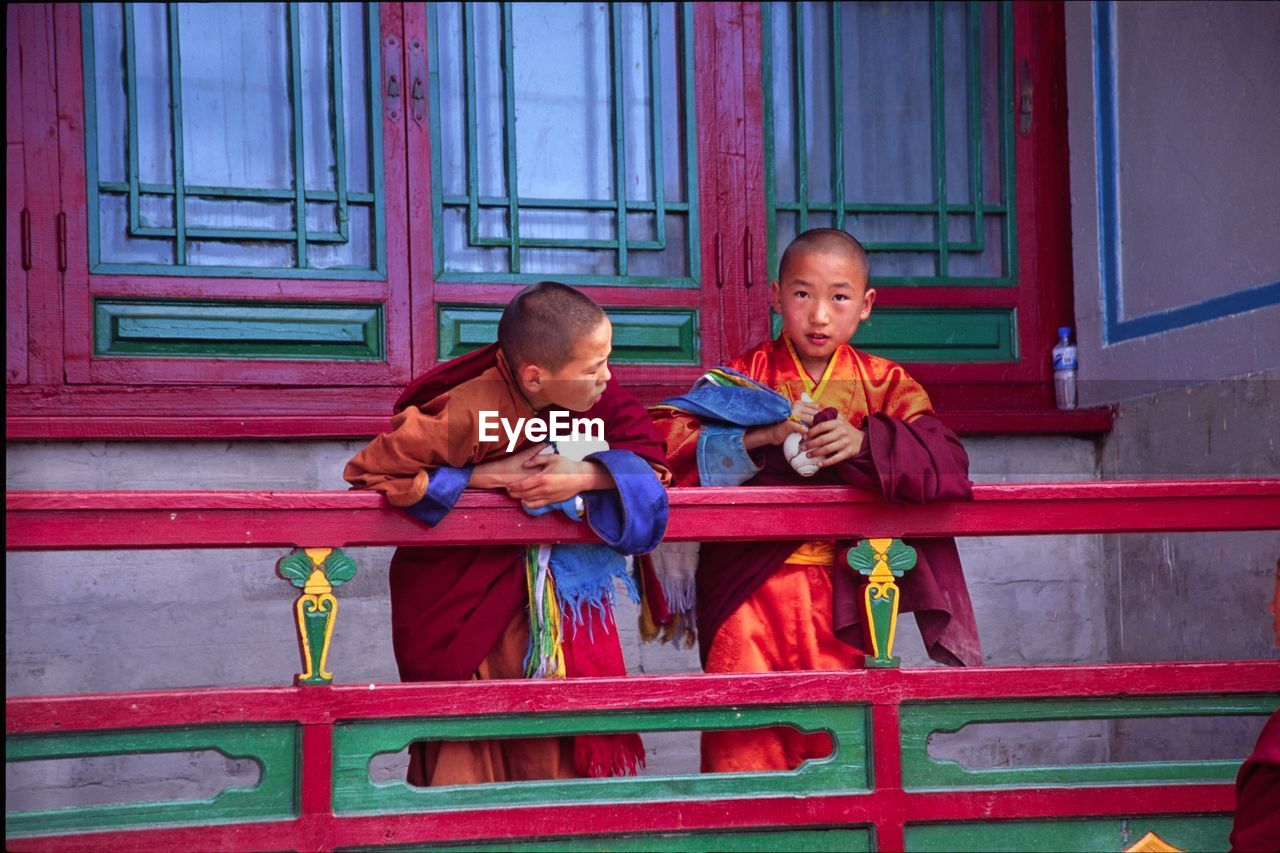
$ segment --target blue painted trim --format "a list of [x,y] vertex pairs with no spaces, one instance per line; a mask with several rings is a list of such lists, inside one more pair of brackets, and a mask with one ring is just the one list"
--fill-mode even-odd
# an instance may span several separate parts
[[1099,272],[1103,314],[1103,344],[1108,345],[1167,332],[1262,308],[1280,304],[1280,280],[1243,288],[1233,293],[1208,298],[1186,305],[1133,318],[1124,318],[1118,175],[1118,100],[1116,84],[1115,6],[1112,0],[1094,0],[1092,12],[1094,84],[1095,148],[1097,181]]

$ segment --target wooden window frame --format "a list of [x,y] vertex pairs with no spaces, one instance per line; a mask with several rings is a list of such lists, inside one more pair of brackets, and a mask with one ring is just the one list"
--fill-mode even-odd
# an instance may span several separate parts
[[[406,381],[435,364],[437,303],[504,304],[521,285],[435,282],[432,271],[429,117],[414,118],[408,96],[412,78],[426,69],[426,11],[424,5],[385,3],[380,5],[383,92],[388,72],[398,71],[404,96],[383,106],[387,255],[386,282],[300,281],[296,279],[97,275],[88,271],[83,85],[79,6],[51,4],[8,7],[10,87],[21,84],[8,109],[7,426],[9,439],[288,439],[368,436],[387,429],[390,406]],[[1110,427],[1109,410],[1059,412],[1053,408],[1049,354],[1057,325],[1071,325],[1072,310],[1063,9],[1057,4],[1015,4],[1015,90],[1029,81],[1035,99],[1031,132],[1015,136],[1020,285],[1015,288],[882,288],[878,304],[908,307],[1013,305],[1019,314],[1017,364],[909,364],[908,370],[925,384],[944,420],[964,432],[1097,432]],[[702,370],[751,346],[769,334],[761,60],[761,6],[750,2],[694,5],[702,287],[686,293],[702,319],[701,367],[621,365],[614,373],[648,404],[685,389]],[[91,300],[95,295],[243,300],[251,291],[264,301],[384,302],[387,363],[90,358]],[[582,288],[606,307],[651,306],[643,290],[607,286]]]

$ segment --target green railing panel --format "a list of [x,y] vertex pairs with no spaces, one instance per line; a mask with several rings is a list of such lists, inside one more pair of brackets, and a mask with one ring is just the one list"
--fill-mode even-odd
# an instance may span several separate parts
[[[875,309],[870,318],[859,325],[856,337],[851,343],[860,350],[901,363],[920,362],[961,363],[1018,361],[1015,309],[934,309],[885,307]],[[775,314],[772,318],[772,331],[775,336],[782,330],[781,318]]]
[[385,361],[384,306],[377,304],[351,304],[309,305],[250,302],[207,302],[101,299],[94,301],[94,343],[96,356],[347,361]]
[[209,799],[85,806],[6,814],[6,835],[11,837],[48,833],[68,833],[146,826],[226,823],[290,818],[297,815],[297,768],[301,731],[295,724],[259,724],[140,729],[72,734],[10,735],[6,737],[6,762],[116,755],[214,750],[231,759],[252,759],[261,766],[261,780],[252,788],[230,788]]
[[[699,360],[698,312],[694,309],[669,309],[609,308],[605,311],[613,326],[613,350],[609,362],[625,364],[698,365]],[[501,306],[439,305],[438,310],[438,355],[441,360],[451,359],[493,342],[497,336],[497,326],[503,310]]]
[[[385,197],[383,177],[378,4],[248,4],[224,15],[193,4],[124,4],[82,4],[81,21],[84,79],[90,270],[110,274],[345,279],[385,279]],[[270,100],[271,119],[235,114],[228,91],[246,103],[255,98]],[[201,132],[201,119],[221,111],[226,134]],[[183,18],[215,14],[215,27]],[[266,41],[267,48],[249,46],[246,36]],[[217,172],[219,184],[199,179]]]
[[1005,723],[1038,721],[1099,720],[1151,717],[1175,717],[1271,715],[1280,703],[1280,693],[1263,696],[1203,696],[1199,697],[969,702],[903,703],[900,713],[903,785],[906,789],[974,788],[1116,784],[1224,782],[1233,779],[1244,756],[1233,760],[1196,760],[1106,763],[1079,765],[968,769],[956,762],[931,758],[927,752],[928,739],[933,732],[954,732],[972,723]]
[[985,4],[971,1],[918,4],[813,2],[762,4],[766,215],[770,274],[776,274],[779,253],[794,235],[811,227],[840,227],[860,238],[871,256],[872,283],[917,286],[1008,286],[1017,283],[1017,242],[1014,182],[1012,4]]
[[[464,3],[428,3],[434,277],[441,281],[534,283],[550,275],[572,284],[697,287],[700,282],[697,143],[694,96],[692,3],[582,4]],[[565,126],[524,128],[557,110]],[[539,26],[536,19],[568,15],[559,26]]]
[[1057,853],[1068,850],[1072,851],[1106,853],[1127,849],[1151,831],[1175,848],[1196,853],[1228,850],[1232,819],[1221,815],[1198,817],[1156,815],[1121,818],[998,821],[909,825],[905,829],[905,850],[915,853],[985,853],[992,851],[1024,851],[1028,853]]
[[[334,730],[334,809],[336,813],[390,813],[524,805],[686,799],[739,796],[786,796],[863,792],[868,790],[868,708],[864,705],[807,706],[677,710],[647,713],[641,717],[631,713],[539,714],[338,723]],[[834,756],[808,762],[789,772],[707,774],[682,776],[591,779],[416,788],[402,782],[375,783],[370,780],[369,763],[374,755],[401,751],[414,741],[553,736],[586,733],[677,731],[754,728],[774,725],[792,725],[804,732],[829,731],[835,745]]]
[[490,842],[349,848],[344,849],[402,853],[436,851],[468,851],[472,853],[510,851],[521,853],[593,851],[600,853],[643,853],[647,851],[671,851],[675,853],[773,853],[790,850],[818,853],[870,853],[873,849],[870,829],[842,827],[838,829],[792,829],[727,831],[696,833],[648,833],[641,835],[606,836],[570,836],[538,841],[495,840]]

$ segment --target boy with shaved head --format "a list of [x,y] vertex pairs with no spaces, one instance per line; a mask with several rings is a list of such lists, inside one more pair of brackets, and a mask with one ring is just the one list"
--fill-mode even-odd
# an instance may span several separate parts
[[[354,487],[376,489],[393,505],[433,526],[451,510],[464,488],[502,488],[534,515],[556,507],[591,526],[603,545],[398,548],[392,560],[390,576],[394,652],[403,681],[626,675],[612,608],[615,580],[637,592],[624,556],[651,551],[665,531],[667,469],[661,439],[643,407],[610,377],[611,325],[603,310],[579,291],[553,281],[522,290],[503,311],[496,343],[435,368],[411,384],[396,403],[391,432],[378,436],[348,463],[343,475]],[[587,735],[570,738],[414,743],[408,781],[420,786],[627,774],[643,763],[643,748],[637,735]],[[544,435],[565,415],[603,426],[603,441],[576,436],[549,446],[529,436]]]
[[[772,288],[773,310],[781,314],[783,331],[703,378],[689,393],[651,411],[667,443],[668,463],[676,485],[849,484],[875,492],[892,504],[970,498],[967,456],[956,436],[936,418],[924,391],[899,364],[855,350],[849,342],[876,302],[865,251],[854,237],[836,229],[815,229],[799,235],[785,250]],[[842,558],[852,541],[799,541],[703,543],[696,570],[697,630],[704,667],[708,673],[861,668],[867,648],[862,623],[861,580]],[[949,664],[974,665],[982,661],[972,610],[953,539],[916,540],[917,566],[900,581],[903,610],[914,610],[930,657]],[[829,738],[780,727],[765,730],[705,732],[701,760],[705,771],[782,770],[831,753]]]

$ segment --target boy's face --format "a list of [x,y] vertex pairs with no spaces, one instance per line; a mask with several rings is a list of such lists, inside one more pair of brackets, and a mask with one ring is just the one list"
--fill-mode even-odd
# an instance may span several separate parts
[[805,367],[811,372],[820,372],[838,347],[852,338],[860,322],[869,317],[877,291],[868,288],[868,274],[865,265],[840,253],[814,251],[792,258],[778,280],[772,283],[773,297],[780,310],[784,331],[795,347]]
[[575,342],[572,357],[558,369],[552,370],[530,365],[521,370],[526,392],[537,409],[552,405],[574,412],[583,412],[589,409],[598,401],[611,377],[607,359],[611,353],[611,322],[604,317],[593,331]]

